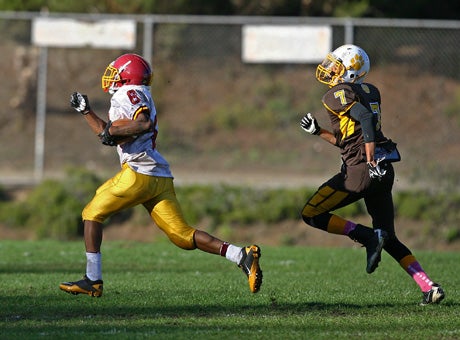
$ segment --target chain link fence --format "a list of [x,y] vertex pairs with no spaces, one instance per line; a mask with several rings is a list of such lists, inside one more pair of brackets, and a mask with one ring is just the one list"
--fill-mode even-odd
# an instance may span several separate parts
[[[245,63],[242,59],[242,26],[247,25],[326,25],[331,27],[333,48],[346,43],[353,43],[365,48],[371,59],[371,71],[367,80],[376,84],[383,94],[384,131],[400,144],[406,166],[401,167],[401,177],[410,182],[421,178],[438,184],[443,180],[458,183],[460,166],[456,160],[460,151],[459,143],[460,75],[458,71],[460,38],[460,21],[384,20],[333,18],[216,17],[210,16],[128,16],[68,14],[46,14],[50,17],[62,17],[90,22],[108,19],[127,19],[136,21],[137,35],[134,50],[91,48],[46,48],[45,58],[47,79],[46,88],[41,88],[37,77],[44,48],[31,45],[31,22],[40,13],[0,13],[3,88],[0,94],[1,103],[0,128],[2,137],[0,174],[4,183],[34,181],[63,174],[67,167],[83,166],[101,172],[113,173],[118,160],[113,149],[100,145],[79,116],[69,109],[68,98],[75,89],[87,93],[95,110],[103,117],[108,108],[109,98],[100,88],[100,77],[108,63],[122,53],[131,52],[142,54],[152,62],[155,75],[152,89],[160,118],[160,150],[173,165],[173,171],[182,175],[219,172],[224,177],[233,174],[273,174],[293,178],[307,174],[313,178],[338,163],[337,152],[304,137],[297,126],[302,111],[322,112],[320,100],[325,88],[314,80],[315,63]],[[43,92],[46,100],[46,121],[42,140],[36,125],[37,100]],[[37,155],[37,143],[43,143],[43,155]],[[42,156],[42,169],[36,169]]]

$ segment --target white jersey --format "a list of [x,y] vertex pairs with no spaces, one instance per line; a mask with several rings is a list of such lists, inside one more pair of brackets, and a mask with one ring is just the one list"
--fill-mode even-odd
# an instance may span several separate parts
[[150,91],[150,87],[141,85],[124,85],[112,95],[111,102],[111,106],[109,110],[109,120],[114,121],[120,119],[135,119],[137,115],[143,112],[150,112],[150,118],[154,123],[154,131],[143,134],[131,142],[127,142],[117,146],[117,150],[121,164],[127,163],[131,169],[139,173],[152,176],[167,177],[173,177],[168,163],[156,149],[156,139],[158,132],[158,126],[155,106]]

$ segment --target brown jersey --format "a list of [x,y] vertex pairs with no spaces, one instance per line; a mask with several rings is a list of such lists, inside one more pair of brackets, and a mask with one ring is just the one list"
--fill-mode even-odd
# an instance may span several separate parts
[[381,100],[379,90],[371,84],[365,83],[361,84],[343,83],[333,87],[323,96],[322,101],[330,117],[332,131],[337,140],[336,144],[341,150],[342,160],[349,166],[358,164],[365,161],[365,154],[364,141],[360,122],[351,117],[350,110],[355,103],[360,103],[370,110],[373,114],[373,125],[375,128],[375,141],[377,142],[385,139],[381,130],[381,115],[380,106]]

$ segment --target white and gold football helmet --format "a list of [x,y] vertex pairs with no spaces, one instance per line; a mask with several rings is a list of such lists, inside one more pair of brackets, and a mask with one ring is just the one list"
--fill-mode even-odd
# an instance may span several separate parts
[[316,75],[317,80],[332,87],[340,83],[362,83],[370,68],[370,61],[368,56],[364,50],[356,45],[348,44],[341,46],[328,54],[322,63],[317,66]]

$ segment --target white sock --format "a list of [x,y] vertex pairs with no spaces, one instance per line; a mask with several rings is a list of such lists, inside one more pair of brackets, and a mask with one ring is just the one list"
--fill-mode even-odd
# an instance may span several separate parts
[[86,275],[91,281],[102,280],[102,266],[101,253],[90,253],[86,252],[87,263],[86,270]]
[[239,264],[242,258],[242,251],[241,253],[242,248],[230,244],[225,255],[227,259],[237,264]]

